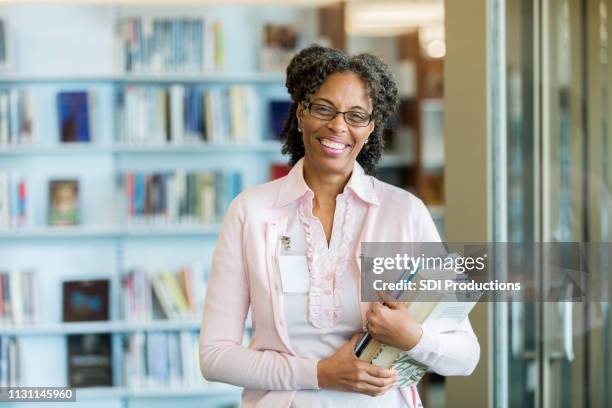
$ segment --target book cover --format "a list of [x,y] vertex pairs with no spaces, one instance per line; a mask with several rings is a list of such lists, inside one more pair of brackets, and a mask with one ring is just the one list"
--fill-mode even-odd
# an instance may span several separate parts
[[49,201],[48,224],[57,226],[62,225],[76,225],[80,223],[79,192],[79,184],[78,180],[51,180],[49,183]]
[[274,180],[285,176],[289,173],[291,168],[286,164],[280,163],[272,163],[270,166],[270,180]]
[[280,135],[283,129],[286,120],[288,115],[289,109],[291,105],[291,101],[278,100],[274,100],[269,102],[269,118],[271,137],[274,140],[280,140]]
[[296,27],[290,24],[279,24],[267,23],[263,25],[262,42],[260,56],[260,67],[262,71],[277,72],[284,72],[291,59],[297,51],[298,35]]
[[68,281],[63,282],[62,288],[63,298],[63,320],[68,322],[83,321],[101,321],[109,319],[109,288],[110,284],[108,279],[102,279],[98,280],[90,280]]
[[76,334],[67,336],[67,348],[69,387],[113,386],[111,346],[111,334],[107,333],[102,334]]
[[60,136],[61,142],[91,142],[90,115],[90,98],[87,91],[73,91],[71,92],[60,92],[57,97],[58,119]]

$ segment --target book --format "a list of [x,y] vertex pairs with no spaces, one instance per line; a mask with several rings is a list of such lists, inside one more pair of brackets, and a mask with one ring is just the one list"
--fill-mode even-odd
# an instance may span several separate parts
[[290,172],[291,168],[287,164],[281,163],[272,163],[270,166],[270,180],[274,180],[285,176]]
[[97,280],[88,280],[64,281],[62,285],[63,309],[63,320],[67,322],[86,321],[103,321],[109,319],[109,290],[110,284],[108,279],[99,279]]
[[4,69],[8,65],[7,40],[6,29],[4,21],[0,18],[0,70]]
[[271,139],[276,140],[280,140],[280,136],[283,130],[285,122],[288,116],[290,107],[291,105],[291,101],[279,100],[273,100],[269,102],[269,118]]
[[0,148],[3,147],[17,145],[28,145],[34,143],[34,99],[31,91],[27,88],[0,89]]
[[113,386],[111,333],[102,333],[100,334],[79,334],[67,335],[68,383],[70,387],[82,387]]
[[[471,293],[466,299],[463,293],[460,297],[453,293],[443,292],[429,293],[425,294],[418,291],[399,291],[392,296],[406,307],[417,323],[422,324],[430,324],[444,331],[451,331],[457,328],[467,317],[476,304],[482,293]],[[427,367],[403,353],[400,349],[378,342],[366,331],[355,346],[355,354],[359,359],[384,368],[394,368],[398,374],[398,384],[403,387],[418,383],[427,371]],[[416,287],[420,287],[418,282],[423,279],[458,279],[457,275],[453,271],[421,270],[414,274],[404,275],[399,279],[415,282]]]
[[267,23],[262,26],[262,41],[260,53],[260,68],[262,71],[275,72],[284,72],[289,63],[297,51],[298,35],[297,29],[294,25],[288,24],[283,24]]
[[91,105],[93,93],[85,91],[64,91],[57,94],[57,106],[60,142],[89,142],[92,140],[91,123]]
[[0,336],[0,387],[13,387],[20,386],[21,379],[20,364],[20,345],[18,339],[12,336]]
[[72,225],[76,225],[80,223],[79,192],[79,184],[78,180],[68,179],[52,180],[49,183],[49,197],[48,224],[53,226]]
[[0,171],[0,229],[7,229],[25,226],[27,223],[27,191],[25,179],[20,175],[14,172],[10,172]]
[[37,322],[38,318],[38,312],[37,301],[38,297],[37,284],[37,272],[33,270],[15,270],[5,271],[0,270],[0,324],[33,324]]

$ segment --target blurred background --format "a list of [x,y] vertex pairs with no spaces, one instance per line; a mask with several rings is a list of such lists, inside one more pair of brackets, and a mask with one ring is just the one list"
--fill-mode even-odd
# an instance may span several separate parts
[[[426,203],[444,240],[459,242],[508,241],[512,242],[573,241],[609,243],[612,222],[609,83],[612,78],[609,49],[611,0],[530,0],[234,1],[68,1],[0,1],[0,386],[76,386],[79,407],[168,406],[229,407],[239,405],[239,388],[206,382],[199,373],[197,338],[211,257],[227,205],[243,189],[284,175],[288,170],[278,137],[290,103],[284,84],[284,69],[295,52],[312,43],[379,55],[391,66],[399,85],[401,104],[385,135],[386,149],[376,177],[417,194]],[[429,372],[419,385],[425,407],[598,407],[611,406],[611,333],[608,303],[538,304],[480,304],[470,317],[482,347],[481,361],[473,376],[445,378]],[[244,343],[248,345],[251,328],[247,321]],[[610,260],[601,259],[606,278]]]

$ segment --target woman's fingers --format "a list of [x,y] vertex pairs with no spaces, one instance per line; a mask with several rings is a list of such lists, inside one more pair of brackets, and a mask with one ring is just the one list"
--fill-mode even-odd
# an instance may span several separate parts
[[396,378],[394,377],[386,378],[374,377],[367,373],[361,377],[363,378],[355,385],[356,391],[370,395],[382,395],[387,391],[394,385]]

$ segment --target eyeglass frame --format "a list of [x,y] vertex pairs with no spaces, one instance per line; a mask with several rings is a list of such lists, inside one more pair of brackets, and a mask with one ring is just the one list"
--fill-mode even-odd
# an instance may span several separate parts
[[372,121],[374,114],[374,110],[369,114],[369,118],[367,123],[363,125],[358,125],[350,124],[346,119],[346,114],[351,112],[356,113],[362,113],[361,111],[357,111],[351,110],[342,112],[338,110],[334,107],[329,107],[332,108],[335,112],[332,118],[328,119],[320,118],[316,116],[312,115],[311,109],[312,105],[316,105],[326,107],[328,107],[327,105],[319,104],[317,103],[303,102],[303,106],[307,109],[310,115],[315,118],[320,120],[329,121],[333,120],[338,114],[342,114],[344,120],[347,125],[355,127],[365,127],[369,126]]

